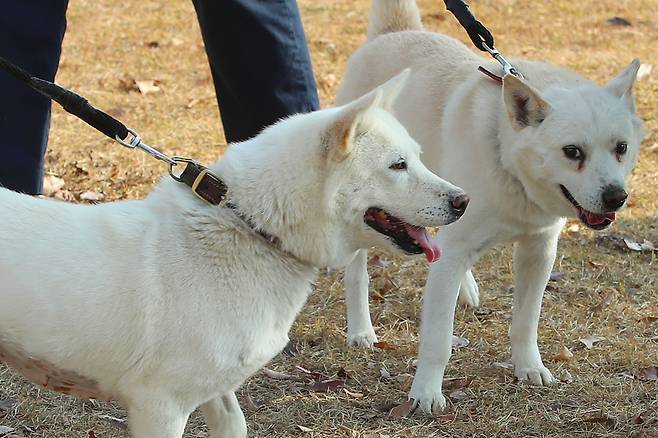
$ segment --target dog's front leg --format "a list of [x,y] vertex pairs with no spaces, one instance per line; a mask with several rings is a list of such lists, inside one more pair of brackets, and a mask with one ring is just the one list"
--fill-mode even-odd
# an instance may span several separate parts
[[223,396],[211,400],[203,404],[201,408],[208,426],[210,438],[243,438],[247,436],[247,428],[245,419],[234,392],[231,392]]
[[551,372],[543,365],[537,343],[537,333],[543,293],[547,284],[556,255],[560,226],[540,234],[527,236],[516,242],[514,252],[515,289],[514,294],[513,317],[510,333],[512,354],[516,377],[520,380],[527,381],[537,385],[547,385],[555,382]]
[[451,355],[453,323],[455,309],[460,283],[471,263],[463,253],[450,253],[450,251],[461,251],[461,248],[452,248],[448,244],[441,247],[447,248],[446,253],[439,263],[432,264],[430,268],[423,301],[420,342],[417,371],[412,386],[409,397],[415,400],[424,412],[429,413],[445,408],[446,401],[442,393],[442,382],[446,366]]
[[348,345],[353,345],[365,347],[371,347],[378,341],[372,325],[369,309],[369,300],[368,287],[369,281],[367,267],[367,250],[364,249],[357,252],[354,258],[345,269],[345,288],[348,326],[347,331],[347,339]]

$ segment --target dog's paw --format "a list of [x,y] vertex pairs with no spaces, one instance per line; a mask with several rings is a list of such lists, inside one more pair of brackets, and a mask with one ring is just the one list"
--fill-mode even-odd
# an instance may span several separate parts
[[362,347],[367,348],[373,348],[374,344],[378,342],[378,339],[372,327],[370,330],[366,330],[355,333],[347,333],[347,344],[350,346]]
[[515,367],[514,373],[517,379],[522,382],[527,382],[539,386],[546,386],[555,384],[556,380],[553,376],[549,369],[541,363],[533,366]]
[[476,308],[474,307],[479,307],[479,288],[470,270],[468,270],[462,280],[459,293],[458,301],[460,305]]
[[435,413],[440,413],[446,406],[446,400],[442,393],[440,386],[434,390],[431,385],[421,385],[423,384],[416,385],[416,381],[415,379],[408,397],[414,401],[413,409],[419,408],[423,413],[431,415]]

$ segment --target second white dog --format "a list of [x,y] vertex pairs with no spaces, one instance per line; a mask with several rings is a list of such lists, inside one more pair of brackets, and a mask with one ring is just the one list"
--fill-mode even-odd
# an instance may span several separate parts
[[[579,217],[589,228],[602,229],[614,220],[616,211],[624,205],[627,196],[625,179],[634,165],[643,133],[642,123],[635,111],[632,89],[639,63],[636,59],[623,72],[601,87],[566,69],[538,62],[513,61],[528,81],[506,76],[502,85],[477,71],[480,64],[500,75],[501,67],[493,61],[485,61],[459,42],[446,36],[422,31],[420,16],[414,0],[374,0],[369,29],[369,41],[351,57],[337,101],[341,103],[360,95],[404,68],[415,68],[395,108],[395,114],[415,139],[425,146],[423,160],[433,171],[465,188],[473,200],[464,218],[437,235],[445,251],[442,261],[431,266],[424,297],[418,369],[409,395],[427,412],[446,406],[441,383],[451,352],[451,338],[455,306],[460,288],[463,302],[478,305],[478,288],[470,269],[483,253],[500,242],[515,242],[514,261],[515,281],[513,320],[510,333],[515,376],[539,385],[552,383],[555,379],[543,364],[536,339],[542,297],[556,254],[558,237],[566,217]],[[376,339],[368,311],[368,282],[365,251],[360,252],[346,271],[349,343],[370,346]]]

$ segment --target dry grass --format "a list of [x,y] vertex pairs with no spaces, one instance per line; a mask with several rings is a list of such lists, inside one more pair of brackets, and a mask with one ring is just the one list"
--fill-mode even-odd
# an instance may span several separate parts
[[[658,284],[655,254],[631,252],[582,229],[564,234],[555,269],[566,274],[564,279],[551,283],[545,298],[540,329],[540,346],[547,364],[559,378],[569,371],[574,381],[543,389],[515,383],[511,370],[492,365],[510,357],[506,331],[510,321],[512,273],[509,248],[496,248],[477,265],[476,273],[483,295],[482,309],[458,309],[456,333],[469,339],[471,344],[456,351],[447,370],[447,379],[473,378],[469,386],[460,389],[460,379],[448,384],[449,408],[445,415],[433,419],[417,415],[403,419],[388,418],[388,409],[405,400],[417,347],[419,315],[426,265],[422,260],[393,257],[388,268],[372,267],[373,291],[381,289],[383,275],[391,275],[399,287],[384,292],[384,301],[372,301],[373,322],[381,339],[399,348],[392,351],[348,349],[344,341],[345,323],[341,273],[324,276],[291,333],[300,353],[295,357],[279,356],[269,367],[300,377],[296,380],[278,381],[257,374],[239,391],[252,436],[364,437],[379,433],[394,437],[453,436],[658,436],[658,383],[636,378],[639,369],[658,363],[658,321]],[[68,33],[58,81],[88,96],[93,103],[111,111],[164,151],[192,156],[206,163],[215,159],[225,148],[204,51],[190,1],[76,0],[70,4]],[[653,0],[605,0],[533,2],[514,0],[476,0],[471,5],[497,36],[498,45],[508,56],[522,56],[567,65],[602,83],[637,55],[646,63],[656,64],[658,4]],[[78,121],[56,109],[47,162],[48,171],[63,178],[72,197],[88,190],[104,193],[106,200],[141,197],[165,171],[162,165],[138,153],[123,150]],[[79,400],[42,391],[0,366],[0,400],[12,399],[18,403],[9,408],[0,401],[0,425],[12,426],[28,437],[82,437],[92,429],[98,437],[128,436],[104,416],[125,418],[125,413],[115,405]],[[303,0],[301,4],[323,103],[331,104],[348,55],[364,41],[368,0]],[[637,84],[638,106],[649,128],[639,163],[631,178],[632,201],[612,230],[658,243],[658,125],[655,108],[658,103],[658,73]],[[304,390],[309,380],[296,365],[331,376],[343,367],[349,376],[344,390],[319,395]],[[464,34],[436,0],[421,2],[426,27],[464,39]],[[133,79],[159,81],[163,92],[145,95],[126,90],[125,83]],[[203,423],[196,414],[188,427],[187,437],[205,436]],[[606,338],[588,350],[577,340],[592,333]],[[564,363],[553,359],[564,345],[574,353],[574,359]],[[622,16],[634,24],[628,28],[605,24],[612,16]],[[394,378],[381,379],[380,368],[388,369]]]

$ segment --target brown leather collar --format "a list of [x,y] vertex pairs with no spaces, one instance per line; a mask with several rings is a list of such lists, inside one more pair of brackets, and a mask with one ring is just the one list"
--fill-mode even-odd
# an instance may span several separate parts
[[174,179],[185,184],[191,188],[193,193],[201,199],[213,205],[219,205],[225,197],[227,191],[227,187],[223,181],[213,174],[205,167],[192,160],[185,160],[186,166],[183,172],[177,176],[171,175]]

